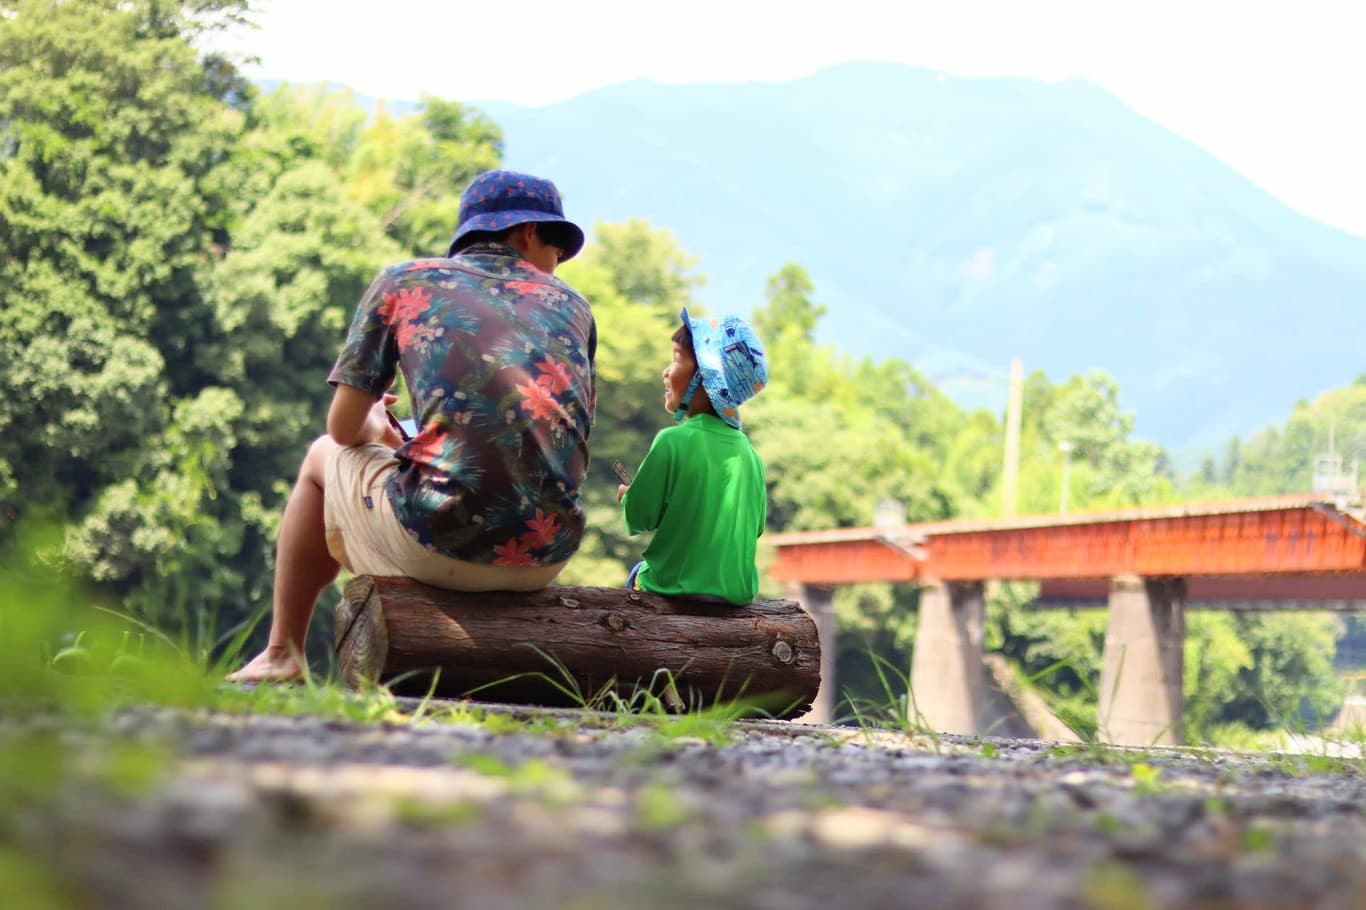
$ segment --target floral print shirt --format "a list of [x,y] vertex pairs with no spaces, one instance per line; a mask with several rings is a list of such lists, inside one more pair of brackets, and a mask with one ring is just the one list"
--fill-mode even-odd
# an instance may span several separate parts
[[376,278],[361,301],[329,380],[379,396],[402,370],[420,431],[396,451],[399,466],[386,489],[400,522],[420,543],[442,554],[469,562],[507,566],[551,565],[566,561],[578,549],[585,523],[580,491],[589,458],[587,443],[594,417],[596,326],[589,304],[564,282],[542,272],[500,243],[475,244],[453,258],[410,261],[388,268]]

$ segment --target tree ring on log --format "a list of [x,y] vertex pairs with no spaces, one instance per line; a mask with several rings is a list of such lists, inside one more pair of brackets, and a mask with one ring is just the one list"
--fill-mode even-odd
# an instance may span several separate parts
[[616,613],[609,613],[604,618],[604,624],[614,632],[621,632],[629,625],[628,621],[623,617]]
[[785,640],[779,639],[774,644],[772,648],[772,654],[778,661],[784,664],[791,664],[795,658],[795,654],[791,646]]

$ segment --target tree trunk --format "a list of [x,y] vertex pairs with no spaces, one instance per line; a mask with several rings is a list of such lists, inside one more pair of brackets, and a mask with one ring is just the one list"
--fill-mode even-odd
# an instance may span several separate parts
[[671,598],[618,588],[552,586],[536,592],[461,593],[430,587],[405,578],[359,576],[347,584],[336,614],[336,648],[341,673],[352,687],[382,682],[397,692],[422,694],[432,689],[441,695],[533,704],[620,708],[619,700],[641,707],[647,691],[672,710],[689,710],[736,701],[776,716],[795,716],[807,711],[820,685],[820,652],[815,623],[794,600],[760,601],[741,607]]

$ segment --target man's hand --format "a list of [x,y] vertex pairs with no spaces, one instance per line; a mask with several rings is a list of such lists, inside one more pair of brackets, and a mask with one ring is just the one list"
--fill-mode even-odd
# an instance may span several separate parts
[[625,484],[619,484],[617,491],[616,500],[619,504],[629,489],[629,486]]
[[395,449],[403,444],[402,436],[392,420],[388,409],[397,401],[397,394],[386,392],[371,406],[363,432],[368,441],[378,442]]

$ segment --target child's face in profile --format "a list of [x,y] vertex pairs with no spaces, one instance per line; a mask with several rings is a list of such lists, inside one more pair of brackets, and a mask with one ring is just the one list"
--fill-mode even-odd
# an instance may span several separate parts
[[682,403],[681,400],[696,369],[696,362],[692,354],[675,341],[672,346],[672,360],[663,372],[665,391],[664,405],[667,412],[674,413]]

